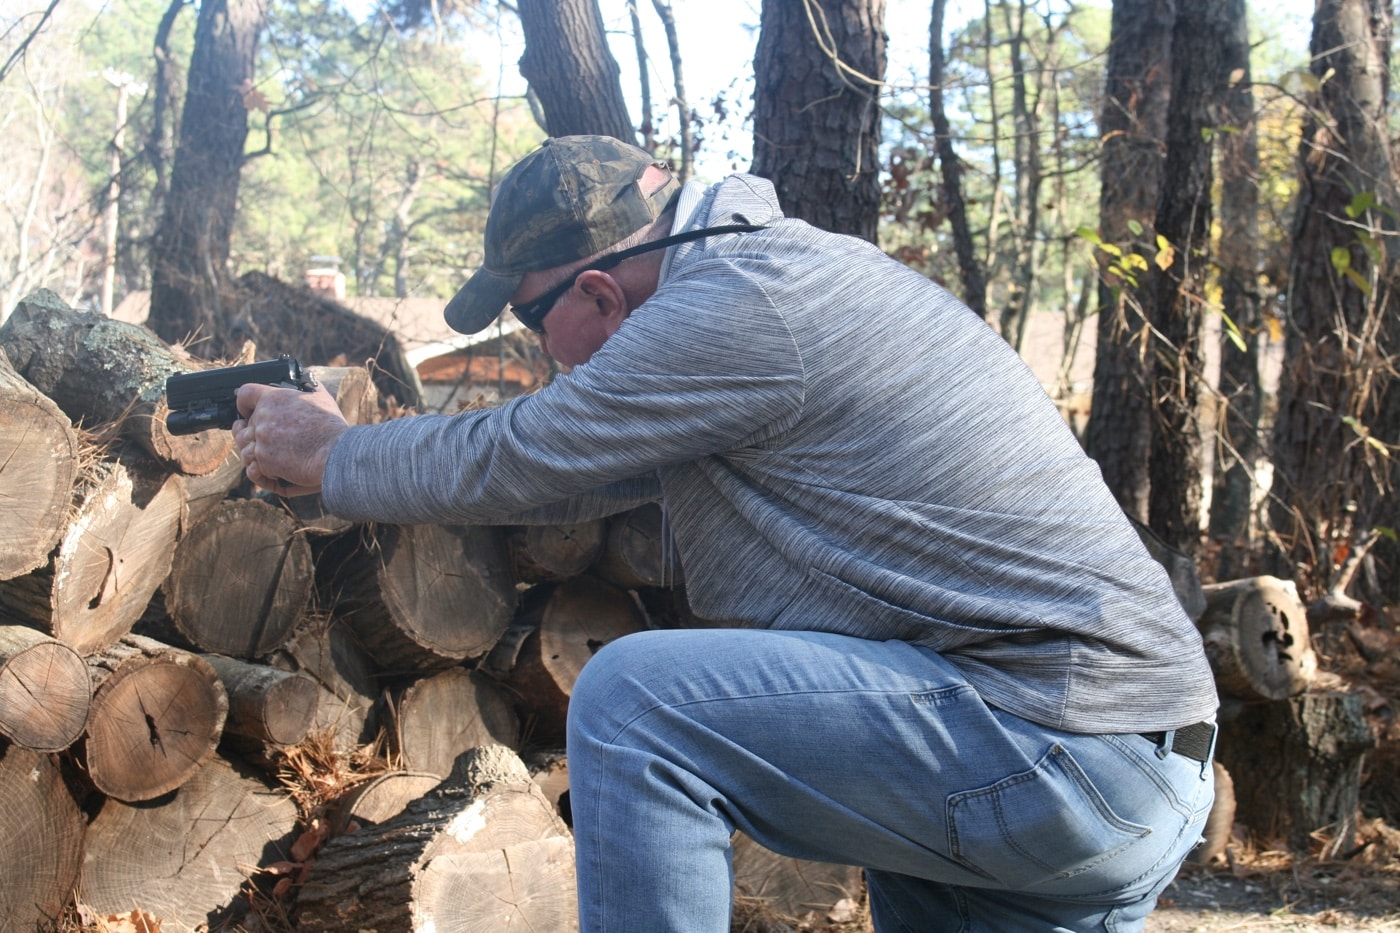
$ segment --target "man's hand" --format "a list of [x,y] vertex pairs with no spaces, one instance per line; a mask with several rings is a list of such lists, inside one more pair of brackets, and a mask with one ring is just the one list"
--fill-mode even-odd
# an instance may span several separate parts
[[285,496],[312,494],[320,490],[325,467],[332,445],[348,425],[331,395],[322,386],[310,392],[249,383],[239,388],[236,394],[240,419],[233,424],[232,431],[241,461],[250,480],[260,487]]

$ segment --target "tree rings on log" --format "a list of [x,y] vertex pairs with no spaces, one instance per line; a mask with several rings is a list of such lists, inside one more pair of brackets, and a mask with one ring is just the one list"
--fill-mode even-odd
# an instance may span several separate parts
[[337,835],[354,831],[367,825],[383,823],[401,813],[410,804],[436,788],[444,780],[443,775],[417,771],[390,771],[360,784],[337,801],[328,816],[332,833]]
[[517,578],[526,583],[556,582],[582,574],[602,555],[608,527],[605,519],[568,524],[538,525],[512,527],[507,534],[513,565]]
[[258,658],[287,643],[306,611],[314,588],[314,569],[311,548],[296,519],[279,508],[257,499],[222,501],[180,541],[164,591],[166,609],[182,643],[195,650],[246,659]]
[[216,655],[205,655],[204,659],[217,673],[229,699],[229,710],[224,729],[225,733],[277,746],[292,746],[305,739],[315,719],[318,697],[318,687],[310,677]]
[[601,648],[612,640],[646,628],[644,616],[628,592],[600,579],[585,575],[557,584],[540,584],[528,591],[517,619],[482,664],[482,671],[506,683],[514,694],[531,743],[563,743],[569,695],[583,666]]
[[267,659],[272,667],[290,671],[298,671],[313,679],[318,686],[317,709],[311,729],[313,735],[332,735],[334,745],[338,750],[345,751],[370,741],[378,730],[376,699],[379,692],[371,664],[346,624],[337,620],[312,619],[300,626],[291,641]]
[[1221,691],[1246,700],[1278,700],[1304,692],[1316,674],[1317,658],[1311,647],[1306,612],[1293,583],[1270,576],[1261,576],[1205,586],[1206,609],[1198,621],[1207,655]]
[[661,505],[649,503],[609,518],[607,539],[601,555],[592,568],[597,575],[623,588],[655,587],[678,585],[683,582],[678,558],[670,541]]
[[68,646],[26,626],[0,624],[0,733],[22,746],[36,751],[53,752],[64,750],[80,737],[86,724],[91,698],[91,686],[87,668],[80,656]]
[[231,905],[255,867],[285,858],[297,820],[296,806],[287,794],[221,758],[210,759],[171,794],[153,803],[134,805],[108,800],[90,825],[78,894],[79,902],[102,914],[141,909],[182,930],[207,929],[212,916]]
[[813,914],[822,919],[842,900],[859,900],[863,887],[862,870],[855,866],[799,860],[773,853],[742,833],[735,833],[732,842],[736,903],[742,899],[761,905],[768,913],[801,921]]
[[89,780],[102,792],[121,801],[146,801],[179,787],[214,753],[228,712],[228,699],[215,670],[197,655],[176,650],[139,636],[128,636],[123,642],[86,659],[95,686],[85,739],[76,746]]
[[380,674],[412,675],[448,667],[483,656],[493,646],[514,615],[517,599],[502,532],[497,526],[453,527],[429,525],[374,525],[333,570],[331,601],[352,627]]
[[132,630],[171,567],[176,539],[184,511],[183,480],[147,462],[106,460],[93,462],[79,479],[77,508],[48,564],[28,575],[0,584],[0,604],[12,615],[39,627],[84,656],[115,643]]
[[392,724],[388,732],[390,753],[404,769],[447,776],[460,755],[472,748],[494,744],[514,749],[520,744],[520,724],[510,700],[497,683],[458,666],[422,678],[395,694],[391,707]]
[[79,444],[69,418],[49,399],[16,373],[5,352],[0,349],[0,488],[6,491],[0,498],[0,526],[7,530],[5,545],[0,551],[0,580],[15,577],[45,565],[65,526],[79,466]]
[[[496,746],[469,751],[449,779],[386,822],[333,838],[321,850],[308,879],[298,895],[295,922],[300,933],[338,933],[343,930],[432,931],[439,933],[497,933],[504,930],[545,930],[560,933],[577,930],[573,845],[567,829],[514,753]],[[514,767],[502,766],[507,755]]]
[[81,862],[86,821],[50,756],[0,741],[0,856],[0,929],[22,931],[52,928],[71,897]]

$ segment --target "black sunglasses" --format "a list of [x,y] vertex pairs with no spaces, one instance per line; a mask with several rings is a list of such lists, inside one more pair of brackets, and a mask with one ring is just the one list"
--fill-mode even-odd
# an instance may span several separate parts
[[511,305],[511,311],[526,328],[540,335],[544,332],[543,321],[556,302],[573,287],[579,276],[588,271],[608,271],[627,259],[645,253],[719,234],[749,232],[764,229],[762,225],[736,224],[731,225],[699,229],[667,237],[607,255],[577,270],[564,280],[535,299],[520,305]]

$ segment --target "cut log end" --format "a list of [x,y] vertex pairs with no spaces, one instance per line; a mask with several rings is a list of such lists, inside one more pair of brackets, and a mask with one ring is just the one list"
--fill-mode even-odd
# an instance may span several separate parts
[[80,737],[87,721],[91,696],[91,687],[87,668],[80,656],[68,646],[26,627],[0,625],[0,732],[21,746],[38,751],[53,752],[65,749]]

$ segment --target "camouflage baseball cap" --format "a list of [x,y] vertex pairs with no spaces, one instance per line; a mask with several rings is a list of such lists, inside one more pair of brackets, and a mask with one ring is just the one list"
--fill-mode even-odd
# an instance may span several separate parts
[[642,175],[649,166],[667,167],[642,149],[610,137],[581,135],[547,139],[542,146],[515,165],[499,183],[486,222],[483,264],[445,307],[444,315],[448,324],[461,333],[476,333],[491,324],[505,308],[525,273],[560,267],[597,254],[657,219],[681,187],[674,176],[649,196],[641,188]]

